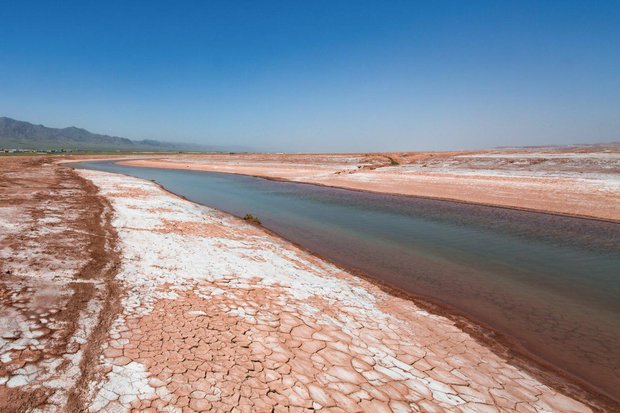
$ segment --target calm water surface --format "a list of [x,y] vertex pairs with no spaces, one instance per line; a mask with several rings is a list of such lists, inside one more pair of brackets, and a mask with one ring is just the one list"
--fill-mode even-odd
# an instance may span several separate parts
[[620,224],[444,201],[368,193],[269,180],[239,175],[118,166],[110,162],[86,162],[82,167],[126,174],[156,181],[171,191],[196,202],[240,216],[250,213],[259,216],[264,226],[340,264],[354,268],[414,294],[438,301],[509,336],[533,354],[576,376],[616,399],[620,399]]

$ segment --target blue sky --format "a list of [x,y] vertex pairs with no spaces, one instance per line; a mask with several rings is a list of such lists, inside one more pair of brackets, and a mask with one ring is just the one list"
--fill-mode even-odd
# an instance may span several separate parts
[[352,151],[441,150],[501,146],[620,141],[620,1],[517,1],[391,2],[387,1],[175,2],[75,1],[52,2],[8,1],[2,4],[0,31],[0,115],[57,127],[75,125],[97,132],[142,139],[196,142],[220,145],[241,145],[263,150],[290,151]]

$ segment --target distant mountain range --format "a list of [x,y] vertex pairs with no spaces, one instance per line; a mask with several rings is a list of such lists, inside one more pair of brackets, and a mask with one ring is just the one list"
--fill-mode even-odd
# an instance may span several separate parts
[[44,150],[59,149],[88,150],[155,151],[218,151],[242,150],[242,148],[235,149],[222,147],[193,144],[164,142],[155,140],[131,140],[127,138],[92,133],[84,129],[75,127],[59,128],[52,128],[6,117],[0,117],[0,149],[27,149]]

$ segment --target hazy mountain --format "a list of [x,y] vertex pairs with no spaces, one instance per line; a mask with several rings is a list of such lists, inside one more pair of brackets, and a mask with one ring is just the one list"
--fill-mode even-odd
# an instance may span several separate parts
[[179,151],[221,151],[225,149],[220,147],[192,144],[164,142],[153,140],[145,140],[137,141],[126,138],[93,133],[77,127],[57,128],[52,128],[6,117],[0,117],[0,148],[31,149],[41,150],[52,149],[105,150],[150,151],[164,151],[168,150]]

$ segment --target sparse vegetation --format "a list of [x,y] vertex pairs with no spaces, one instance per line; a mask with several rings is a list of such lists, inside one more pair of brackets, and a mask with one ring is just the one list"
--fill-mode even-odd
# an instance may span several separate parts
[[249,222],[256,225],[261,225],[261,223],[260,219],[256,216],[252,214],[247,214],[242,218],[247,222]]
[[391,166],[395,166],[400,165],[400,163],[392,157],[388,156],[389,161]]

